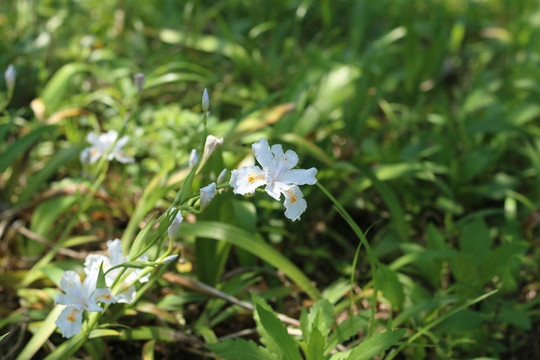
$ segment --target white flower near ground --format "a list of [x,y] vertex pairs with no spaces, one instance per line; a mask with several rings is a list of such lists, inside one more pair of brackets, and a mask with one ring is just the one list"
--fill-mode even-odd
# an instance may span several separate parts
[[99,136],[94,133],[89,133],[86,138],[86,139],[92,146],[85,148],[80,155],[80,161],[85,164],[90,164],[94,163],[107,152],[107,151],[114,143],[114,147],[108,154],[106,159],[110,161],[114,159],[122,163],[130,163],[134,162],[134,158],[128,157],[122,149],[127,143],[129,139],[127,135],[122,137],[116,141],[118,137],[118,132],[115,130],[109,130],[108,132],[100,135]]
[[262,138],[252,146],[255,156],[262,168],[255,166],[247,166],[237,170],[233,170],[231,174],[230,184],[233,188],[233,193],[243,195],[254,192],[256,188],[266,185],[265,190],[270,196],[279,201],[282,193],[284,196],[285,216],[294,221],[300,218],[300,215],[307,209],[307,204],[298,185],[303,185],[307,184],[312,185],[317,182],[316,175],[317,169],[313,168],[307,169],[293,169],[298,162],[298,156],[293,150],[288,150],[284,153],[281,144],[272,145],[271,149],[266,138]]
[[216,183],[214,182],[207,186],[200,189],[200,208],[203,209],[209,205],[213,199],[217,190]]
[[[120,240],[118,239],[107,241],[110,257],[104,256],[105,255],[92,254],[88,255],[85,260],[85,272],[88,274],[99,270],[99,267],[102,266],[105,273],[106,271],[105,278],[106,284],[110,287],[121,273],[122,275],[121,287],[125,287],[135,281],[143,269],[128,269],[122,274],[123,268],[118,268],[108,272],[107,272],[110,268],[124,263],[128,261],[128,257],[123,254]],[[117,301],[121,303],[131,303],[135,299],[136,289],[134,285],[130,285],[117,295]],[[139,279],[140,282],[146,282],[150,279],[148,274]],[[148,255],[143,255],[135,260],[148,261]]]
[[[181,211],[178,211],[174,219],[168,228],[168,234],[170,241],[174,241],[176,237],[179,230],[179,228],[183,220],[183,218],[181,214]],[[173,210],[174,212],[174,207]]]
[[64,337],[69,338],[80,332],[82,325],[82,315],[84,309],[90,312],[99,312],[104,311],[96,302],[115,303],[116,299],[112,294],[110,288],[96,288],[98,273],[97,271],[89,272],[82,283],[79,274],[73,271],[66,271],[61,280],[61,287],[65,294],[59,294],[55,300],[55,304],[67,305],[62,311],[55,323],[60,329]]

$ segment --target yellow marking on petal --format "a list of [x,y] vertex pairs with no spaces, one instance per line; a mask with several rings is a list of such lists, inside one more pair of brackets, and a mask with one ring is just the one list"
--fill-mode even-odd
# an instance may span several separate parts
[[107,294],[103,294],[103,295],[98,296],[96,300],[98,301],[101,300],[111,300],[111,296]]
[[93,149],[90,151],[90,155],[92,156],[100,154],[100,151]]
[[297,200],[297,198],[293,191],[289,190],[287,190],[285,191],[288,196],[290,199],[291,204],[294,204]]
[[66,319],[71,322],[75,322],[76,320],[76,314],[77,310],[75,309],[73,309],[68,315]]
[[263,175],[259,174],[249,174],[248,177],[248,181],[252,184],[256,181],[258,180],[262,180],[263,179]]

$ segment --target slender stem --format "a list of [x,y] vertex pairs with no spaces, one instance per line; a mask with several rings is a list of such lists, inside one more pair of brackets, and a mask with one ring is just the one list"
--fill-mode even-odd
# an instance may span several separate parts
[[[319,181],[317,185],[323,192],[333,203],[336,210],[348,224],[352,229],[360,240],[360,243],[357,249],[357,254],[359,251],[361,246],[364,246],[370,265],[373,280],[373,290],[370,323],[368,333],[368,338],[373,334],[375,319],[376,304],[378,292],[378,286],[376,278],[376,271],[378,267],[378,260],[375,256],[363,232],[360,228],[339,202],[335,198]],[[351,286],[352,284],[354,275],[354,266],[353,269],[353,273],[351,276]],[[357,256],[355,254],[355,260],[354,265],[356,265],[356,260]],[[351,311],[352,309],[352,303],[351,305]]]

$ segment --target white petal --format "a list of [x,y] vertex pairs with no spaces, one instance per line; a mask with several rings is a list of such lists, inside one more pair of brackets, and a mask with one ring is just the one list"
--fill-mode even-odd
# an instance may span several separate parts
[[90,164],[90,148],[88,147],[84,149],[83,149],[80,154],[80,159],[81,163],[86,164],[86,165]]
[[69,338],[76,334],[80,332],[82,327],[82,310],[72,306],[68,306],[61,312],[55,323],[60,329],[62,333],[63,337]]
[[71,293],[73,289],[81,289],[82,285],[80,276],[76,272],[69,270],[64,273],[61,280],[61,287],[63,291],[67,293]]
[[[117,301],[115,297],[112,294],[110,289],[108,288],[97,288],[94,293],[93,298],[95,302],[103,302],[109,304],[113,303]],[[100,310],[92,310],[88,309],[88,311],[102,311]]]
[[88,274],[92,272],[98,272],[101,265],[103,264],[103,268],[105,272],[111,266],[109,258],[105,256],[96,254],[91,254],[86,257],[84,265],[85,267],[85,273]]
[[115,266],[123,263],[127,261],[123,254],[122,247],[120,239],[113,239],[115,240],[110,240],[107,242],[107,246],[109,251],[112,266]]
[[115,149],[119,150],[126,145],[129,139],[129,136],[125,135],[119,139],[118,140],[115,145]]
[[100,136],[100,142],[107,148],[111,146],[116,140],[118,136],[118,132],[115,130],[109,130],[108,132],[101,135]]
[[136,290],[134,285],[133,285],[125,289],[120,293],[116,296],[117,302],[122,303],[131,303],[135,300]]
[[311,168],[306,170],[304,169],[294,169],[287,172],[282,175],[278,181],[289,184],[300,185],[308,184],[311,185],[316,184],[317,180],[315,176],[317,173],[317,168]]
[[282,190],[285,196],[285,200],[284,205],[286,209],[285,216],[294,221],[300,218],[300,215],[307,209],[307,204],[303,197],[303,194],[298,186],[293,185],[287,189]]
[[96,162],[103,154],[103,151],[96,147],[93,147],[89,148],[89,163],[92,164]]
[[99,138],[95,133],[92,132],[88,134],[86,138],[86,141],[95,146],[100,143]]
[[127,156],[123,150],[115,150],[110,154],[109,155],[109,160],[111,160],[114,158],[118,161],[122,163],[133,163],[135,158]]
[[281,198],[281,194],[282,192],[281,187],[281,183],[271,183],[266,186],[265,191],[274,199],[279,201]]
[[262,138],[257,142],[251,145],[256,158],[259,163],[264,169],[269,171],[274,172],[275,164],[274,158],[270,149],[267,139]]
[[217,190],[215,181],[207,186],[200,189],[200,205],[201,209],[203,209],[208,206],[213,199]]
[[84,299],[85,303],[89,301],[93,295],[96,289],[97,282],[99,273],[98,271],[90,271],[87,275],[82,284],[82,296]]
[[244,167],[238,170],[233,170],[231,174],[230,184],[233,188],[233,193],[243,195],[249,193],[253,193],[255,189],[267,183],[266,182],[265,174],[263,170],[256,166],[247,166],[249,167]]
[[287,170],[289,170],[296,166],[298,162],[298,156],[295,151],[289,150],[287,150],[284,154],[281,144],[276,144],[271,147],[271,150],[274,155],[276,162],[283,161],[285,165],[284,168]]
[[68,293],[70,294],[58,294],[54,302],[55,306],[56,304],[69,305],[75,305],[79,303],[79,299],[75,297],[73,293]]

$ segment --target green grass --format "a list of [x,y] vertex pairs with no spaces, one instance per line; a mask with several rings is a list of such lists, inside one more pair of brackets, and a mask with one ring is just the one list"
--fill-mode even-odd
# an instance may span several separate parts
[[[206,345],[254,328],[253,313],[215,294],[224,293],[251,304],[252,292],[265,299],[274,311],[298,320],[320,297],[328,300],[334,311],[333,335],[347,326],[337,324],[352,316],[359,330],[340,342],[341,350],[360,349],[407,328],[399,343],[381,347],[381,358],[540,358],[533,345],[540,329],[538,320],[540,176],[540,14],[536,0],[448,1],[185,1],[159,0],[131,2],[17,0],[0,3],[0,71],[13,64],[17,71],[16,86],[10,99],[2,76],[0,87],[0,355],[19,358],[58,356],[58,347],[80,358],[211,356]],[[112,304],[95,322],[100,327],[66,341],[53,324],[58,309],[53,305],[64,270],[82,271],[85,255],[106,249],[105,241],[121,237],[125,248],[134,253],[146,245],[152,259],[166,251],[167,210],[181,195],[186,225],[172,246],[182,260],[167,267],[157,267],[133,305]],[[301,186],[309,207],[299,221],[292,222],[283,216],[283,205],[262,192],[246,198],[224,189],[203,213],[196,212],[198,189],[214,181],[224,167],[230,171],[253,158],[250,145],[263,137],[299,154],[299,168],[317,167],[320,186]],[[116,129],[131,137],[124,150],[136,159],[134,163],[103,162],[87,169],[78,161],[87,133]],[[201,146],[201,95],[205,87],[211,96],[207,132],[226,140],[193,178],[187,176],[190,150]],[[319,344],[297,335],[298,346],[318,358]],[[244,337],[264,355],[268,350],[260,331]],[[140,96],[132,79],[135,73],[145,73],[146,83]],[[281,328],[268,310],[260,308],[273,328]],[[212,294],[197,285],[201,280],[218,292]]]

